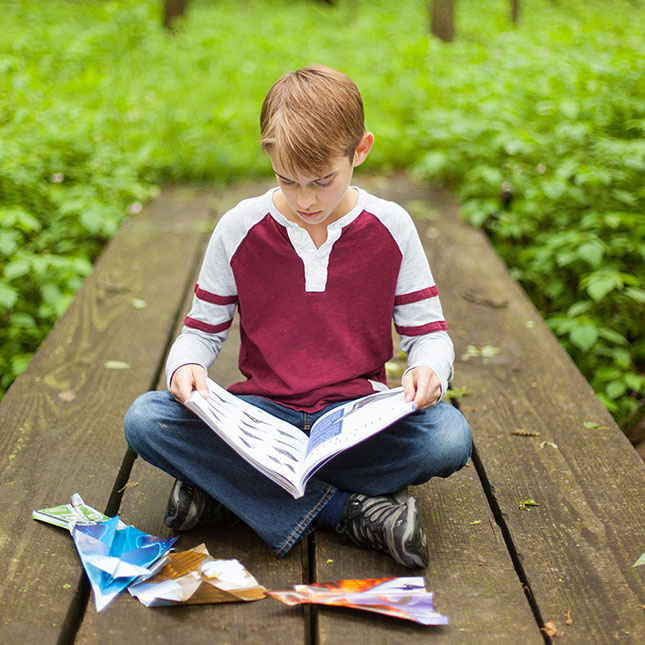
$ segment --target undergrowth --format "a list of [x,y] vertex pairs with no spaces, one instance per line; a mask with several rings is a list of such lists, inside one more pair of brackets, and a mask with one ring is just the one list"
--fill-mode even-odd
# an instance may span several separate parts
[[643,172],[645,168],[645,82],[643,74],[645,15],[641,1],[525,0],[520,25],[511,27],[507,0],[459,0],[456,41],[448,46],[428,36],[428,1],[340,0],[333,6],[310,1],[193,0],[188,16],[173,36],[161,28],[160,0],[52,0],[46,3],[12,0],[3,5],[3,37],[0,43],[0,389],[8,388],[91,270],[98,252],[128,215],[136,214],[165,181],[217,183],[269,173],[269,165],[257,146],[259,105],[270,84],[283,72],[317,61],[346,71],[359,84],[366,106],[367,125],[378,137],[366,168],[384,173],[404,166],[426,181],[448,185],[456,191],[471,223],[485,228],[507,264],[617,420],[626,426],[635,421],[645,390],[645,237]]

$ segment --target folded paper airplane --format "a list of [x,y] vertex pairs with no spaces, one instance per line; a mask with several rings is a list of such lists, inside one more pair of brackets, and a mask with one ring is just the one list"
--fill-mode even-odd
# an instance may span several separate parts
[[288,605],[311,604],[330,605],[363,610],[409,620],[425,625],[444,625],[448,623],[448,618],[434,611],[432,592],[426,591],[424,577],[396,577],[398,578],[341,580],[327,583],[304,585],[295,585],[293,590],[281,591],[271,591],[266,594]]

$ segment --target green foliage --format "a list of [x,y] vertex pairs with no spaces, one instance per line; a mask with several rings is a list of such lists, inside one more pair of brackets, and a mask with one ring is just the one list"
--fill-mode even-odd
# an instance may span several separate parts
[[161,30],[161,0],[88,0],[84,2],[11,0],[3,4],[3,37],[0,42],[0,391],[27,366],[27,360],[81,284],[104,242],[166,181],[218,183],[268,173],[269,167],[257,146],[259,105],[268,87],[283,72],[316,61],[342,69],[356,80],[364,96],[368,126],[378,137],[366,169],[379,172],[408,166],[421,178],[450,185],[460,194],[464,213],[475,225],[484,226],[515,276],[520,281],[611,411],[623,421],[644,395],[645,241],[643,172],[645,168],[644,14],[641,2],[589,0],[526,0],[519,27],[510,27],[508,0],[459,0],[456,42],[448,46],[428,37],[428,0],[402,2],[339,0],[334,7],[305,0],[192,1],[188,16],[174,36]]
[[626,3],[611,3],[612,16],[595,3],[570,3],[567,13],[527,14],[523,28],[488,46],[480,64],[468,66],[463,75],[449,74],[450,90],[458,97],[454,102],[457,109],[443,114],[442,132],[436,137],[431,125],[437,110],[429,108],[426,119],[413,123],[415,139],[424,135],[428,152],[415,165],[422,176],[449,178],[457,184],[465,215],[477,226],[484,226],[514,275],[522,284],[610,411],[625,424],[645,393],[645,216],[645,139],[645,76],[641,73],[645,44],[637,35],[645,24],[642,11]]

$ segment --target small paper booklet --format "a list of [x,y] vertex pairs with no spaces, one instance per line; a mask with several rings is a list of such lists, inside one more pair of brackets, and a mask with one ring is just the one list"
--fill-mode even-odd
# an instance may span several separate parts
[[74,493],[71,504],[63,504],[58,506],[32,511],[32,518],[67,529],[71,532],[75,525],[92,525],[105,520],[109,519],[108,516],[91,507],[86,504],[78,493]]
[[287,491],[296,499],[303,496],[307,482],[316,470],[337,454],[371,437],[401,418],[414,411],[414,403],[405,401],[402,387],[381,391],[336,407],[319,418],[312,426],[309,436],[296,427],[238,398],[208,379],[210,396],[205,398],[195,390],[185,405],[205,421],[216,433],[253,466]]

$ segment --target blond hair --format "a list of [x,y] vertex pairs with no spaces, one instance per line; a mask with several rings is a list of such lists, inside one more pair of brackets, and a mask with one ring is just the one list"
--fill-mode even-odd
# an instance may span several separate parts
[[267,94],[262,106],[260,122],[262,150],[287,171],[300,171],[312,176],[328,170],[335,157],[346,155],[351,159],[365,131],[363,103],[357,86],[347,75],[322,65],[312,65],[284,75],[276,81]]

